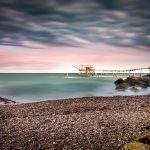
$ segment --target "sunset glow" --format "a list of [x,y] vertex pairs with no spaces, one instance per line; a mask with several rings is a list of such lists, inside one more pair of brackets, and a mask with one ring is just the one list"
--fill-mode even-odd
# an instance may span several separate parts
[[93,1],[88,0],[74,1],[57,0],[47,1],[25,1],[20,3],[16,0],[2,0],[0,3],[0,7],[1,11],[0,16],[2,19],[0,23],[1,28],[0,43],[0,72],[78,72],[72,65],[89,64],[95,65],[97,69],[128,69],[136,67],[149,67],[150,63],[149,57],[150,55],[150,50],[149,46],[150,42],[149,26],[150,22],[147,18],[149,12],[148,1],[135,1],[129,2],[122,0],[109,2],[93,0]]

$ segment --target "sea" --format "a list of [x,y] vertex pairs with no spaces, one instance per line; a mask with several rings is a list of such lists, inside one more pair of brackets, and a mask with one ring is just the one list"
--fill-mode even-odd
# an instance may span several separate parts
[[[70,98],[82,97],[101,96],[108,96],[129,95],[145,95],[150,94],[150,88],[145,89],[141,89],[134,91],[129,89],[124,91],[119,91],[114,88],[116,88],[114,82],[117,78],[112,76],[112,74],[106,74],[103,76],[99,75],[91,77],[83,76],[81,76],[77,73],[1,73],[0,76],[0,97],[6,98],[18,101],[19,102],[35,102],[49,100],[63,99]],[[128,74],[125,75],[128,76]]]

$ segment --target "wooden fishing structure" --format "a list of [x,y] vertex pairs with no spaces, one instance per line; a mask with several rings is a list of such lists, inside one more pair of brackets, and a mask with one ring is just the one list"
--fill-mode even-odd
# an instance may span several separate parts
[[95,71],[95,67],[92,65],[80,65],[79,67],[73,66],[75,68],[79,70],[79,74],[81,75],[85,74],[90,75],[94,75],[96,70]]
[[95,78],[98,73],[102,75],[98,75],[97,77],[101,77],[105,75],[107,73],[112,73],[113,77],[118,77],[118,74],[120,77],[121,73],[123,75],[124,73],[128,73],[130,77],[131,75],[134,76],[135,76],[137,70],[138,72],[139,70],[139,75],[141,76],[143,72],[141,71],[146,70],[148,70],[147,74],[148,73],[150,73],[150,67],[136,68],[130,69],[124,70],[126,69],[122,70],[118,70],[112,69],[113,70],[107,69],[109,70],[105,69],[103,70],[95,69],[94,65],[80,65],[79,67],[73,66],[74,68],[78,69],[80,75],[95,76]]

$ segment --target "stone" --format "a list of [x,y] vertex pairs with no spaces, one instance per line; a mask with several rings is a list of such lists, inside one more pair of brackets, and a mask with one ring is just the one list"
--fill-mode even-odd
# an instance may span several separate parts
[[0,105],[12,104],[16,104],[18,103],[12,100],[0,97]]
[[124,145],[124,150],[150,150],[150,147],[148,145],[138,142],[134,142],[130,143]]
[[116,85],[116,90],[123,91],[127,89],[128,88],[128,84],[127,83],[124,83]]
[[[149,75],[140,77],[136,76],[130,76],[125,79],[124,80],[120,78],[121,79],[119,79],[114,82],[116,86],[116,89],[119,90],[125,90],[129,88],[134,91],[136,92],[138,91],[138,87],[142,88],[146,88],[150,86],[150,79]],[[133,86],[133,90],[132,88]]]
[[139,138],[138,141],[143,143],[146,144],[150,145],[150,134],[146,134],[148,135],[144,135],[144,136]]
[[120,84],[124,83],[124,80],[120,78],[113,83],[118,84]]
[[145,129],[150,130],[150,125],[148,126],[146,126]]

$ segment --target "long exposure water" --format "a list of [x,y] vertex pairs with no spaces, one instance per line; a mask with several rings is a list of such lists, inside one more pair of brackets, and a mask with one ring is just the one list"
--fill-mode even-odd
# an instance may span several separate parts
[[22,102],[33,102],[37,101],[50,100],[68,98],[82,97],[89,96],[104,96],[125,95],[141,95],[150,94],[150,88],[143,90],[142,89],[138,92],[134,92],[130,90],[123,91],[119,91],[115,90],[115,87],[114,82],[117,78],[109,77],[91,78],[85,77],[81,77],[77,74],[70,74],[67,78],[66,74],[60,73],[47,73],[39,74],[25,73],[13,74],[4,73],[0,74],[0,97],[8,98]]

